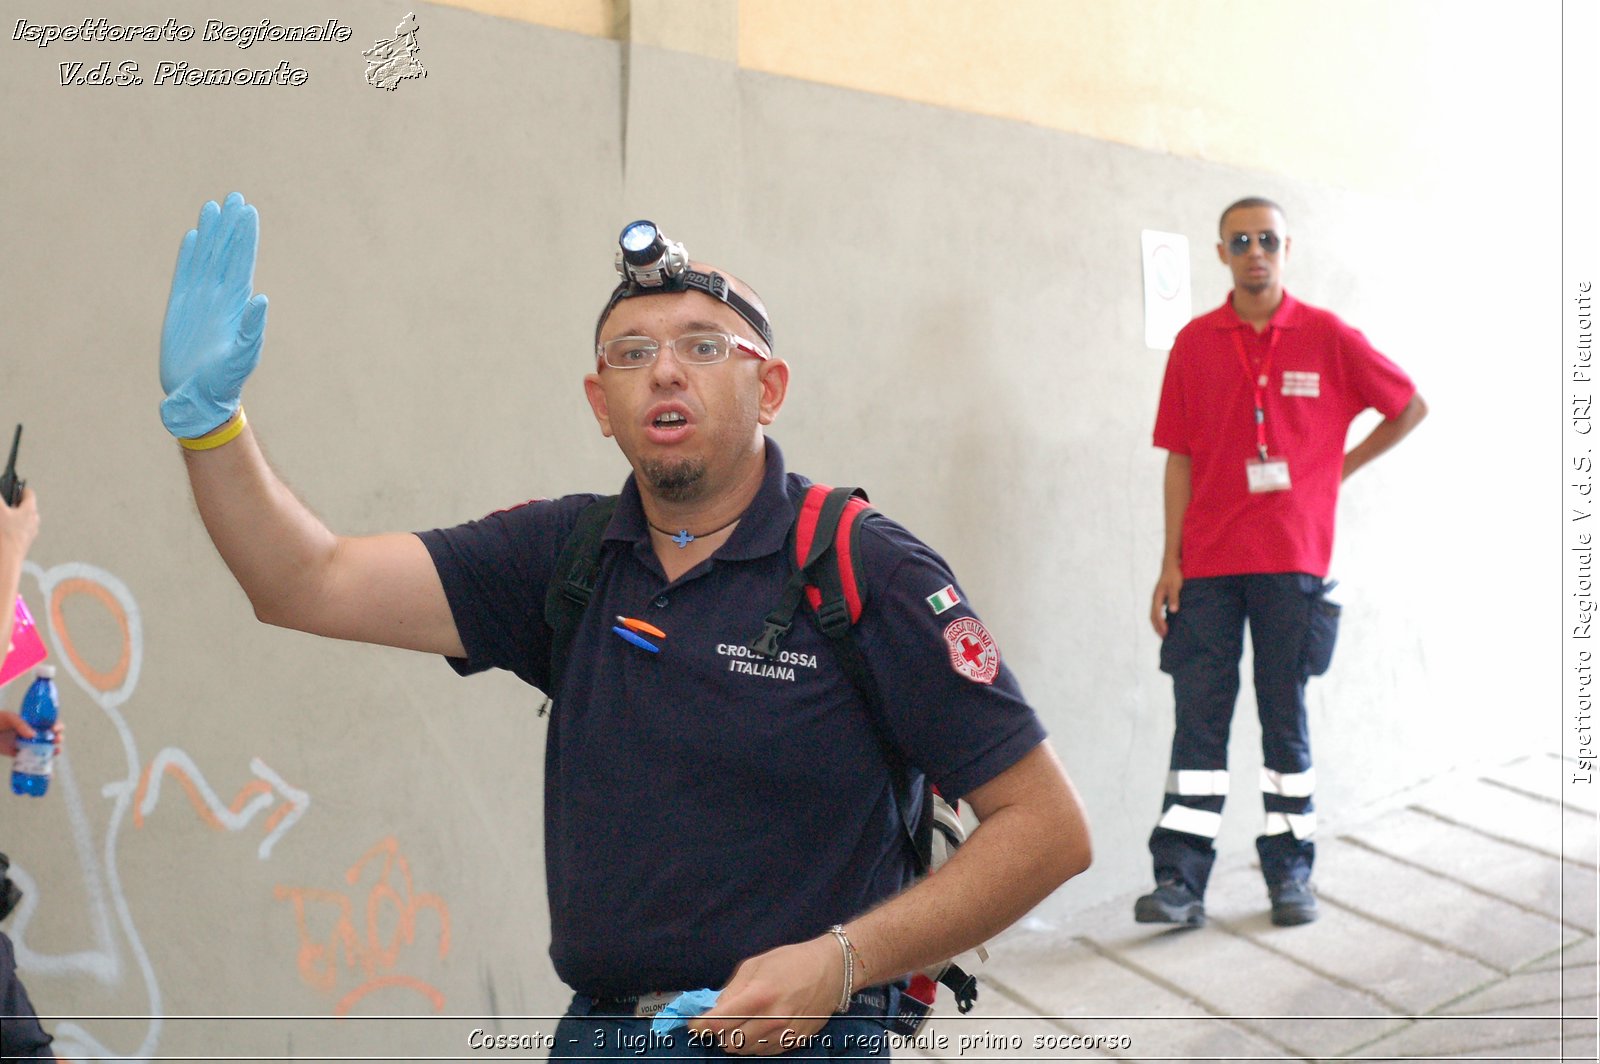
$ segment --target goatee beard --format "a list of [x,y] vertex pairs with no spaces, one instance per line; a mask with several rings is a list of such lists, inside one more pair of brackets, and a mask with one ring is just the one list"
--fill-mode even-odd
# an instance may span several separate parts
[[699,494],[700,483],[707,471],[703,460],[683,460],[671,463],[652,460],[644,460],[641,471],[656,494],[664,500],[676,502],[690,501]]

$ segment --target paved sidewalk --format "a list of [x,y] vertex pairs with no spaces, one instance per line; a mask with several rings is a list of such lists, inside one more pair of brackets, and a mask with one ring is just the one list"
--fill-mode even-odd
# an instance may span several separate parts
[[1177,930],[1132,922],[1132,896],[1081,913],[1066,931],[1046,933],[1021,924],[992,945],[989,963],[976,966],[984,987],[979,1007],[965,1018],[945,1006],[902,1057],[946,1060],[1361,1061],[1458,1059],[1592,1061],[1597,1060],[1596,981],[1597,840],[1595,807],[1560,806],[1561,761],[1540,755],[1426,784],[1365,819],[1320,836],[1317,876],[1322,919],[1304,927],[1278,928],[1270,924],[1266,894],[1255,863],[1219,864],[1207,897],[1208,926]]

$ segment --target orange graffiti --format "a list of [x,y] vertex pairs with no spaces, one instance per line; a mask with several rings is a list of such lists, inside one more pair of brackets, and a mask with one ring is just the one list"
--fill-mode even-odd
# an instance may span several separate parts
[[[383,858],[377,879],[365,897],[365,936],[357,930],[354,901],[348,894],[306,887],[275,886],[275,899],[293,901],[300,944],[297,963],[302,980],[325,995],[338,993],[343,968],[361,983],[338,998],[333,1014],[345,1016],[362,998],[377,990],[392,986],[414,990],[428,999],[437,1013],[444,1008],[444,996],[435,987],[413,977],[392,972],[401,959],[402,948],[415,944],[418,913],[425,908],[433,910],[439,921],[438,958],[447,957],[450,945],[450,921],[448,907],[437,894],[413,892],[410,867],[393,836],[382,839],[345,872],[345,879],[354,887],[374,858]],[[308,904],[332,906],[338,916],[326,940],[319,940],[311,931],[308,920]],[[386,910],[393,914],[394,932],[385,940],[380,927]]]
[[291,803],[284,803],[277,808],[269,817],[264,825],[264,830],[270,834],[286,815],[293,811],[294,807]]
[[[119,687],[126,678],[133,659],[133,650],[128,618],[122,606],[107,588],[96,582],[83,578],[70,578],[60,582],[53,590],[49,607],[52,625],[65,653],[84,680],[99,692],[108,693]],[[96,671],[81,658],[64,622],[62,608],[63,600],[74,594],[87,594],[102,603],[117,623],[121,637],[121,655],[115,667],[108,672]]]
[[[216,830],[227,830],[225,826],[211,809],[184,768],[177,763],[169,762],[164,766],[164,774],[178,780],[203,821]],[[256,779],[245,785],[238,793],[229,807],[229,811],[235,814],[240,813],[249,800],[260,793],[272,793],[272,787],[264,780]],[[134,799],[134,824],[136,829],[143,827],[144,815],[142,806],[150,782],[152,763],[143,770]],[[293,808],[286,803],[273,816],[265,826],[269,834],[273,825]]]
[[430,1000],[435,1012],[442,1012],[445,1002],[444,995],[432,986],[407,976],[389,976],[375,979],[347,993],[338,1003],[335,1009],[335,1015],[342,1016],[348,1015],[355,1005],[368,994],[392,986],[397,986],[416,991]]

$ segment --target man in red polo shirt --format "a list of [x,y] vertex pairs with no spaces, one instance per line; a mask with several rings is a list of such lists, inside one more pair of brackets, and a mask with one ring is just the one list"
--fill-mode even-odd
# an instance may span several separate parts
[[[1163,640],[1159,664],[1173,677],[1177,719],[1162,814],[1149,840],[1158,888],[1135,903],[1138,922],[1202,925],[1204,897],[1228,783],[1226,743],[1238,690],[1244,627],[1249,625],[1263,741],[1265,829],[1256,843],[1276,925],[1306,924],[1318,916],[1310,879],[1314,855],[1313,775],[1304,698],[1306,680],[1326,670],[1336,634],[1338,607],[1325,598],[1340,483],[1407,435],[1425,416],[1427,407],[1406,374],[1333,313],[1299,302],[1282,288],[1290,246],[1283,211],[1270,200],[1254,197],[1235,202],[1221,214],[1218,256],[1232,271],[1234,288],[1223,306],[1190,322],[1178,335],[1169,357],[1154,434],[1154,445],[1166,449],[1164,555],[1151,606],[1151,623]],[[1353,450],[1344,450],[1351,420],[1371,406],[1385,417]]]

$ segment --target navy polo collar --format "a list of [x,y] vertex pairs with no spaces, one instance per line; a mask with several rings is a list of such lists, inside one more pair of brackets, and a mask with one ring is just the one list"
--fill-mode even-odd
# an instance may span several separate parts
[[[720,560],[747,560],[765,557],[784,550],[796,513],[786,488],[786,469],[781,450],[771,438],[765,438],[765,473],[757,493],[728,540],[715,553]],[[617,507],[603,538],[640,544],[649,541],[649,529],[634,476],[630,475],[622,488]]]

